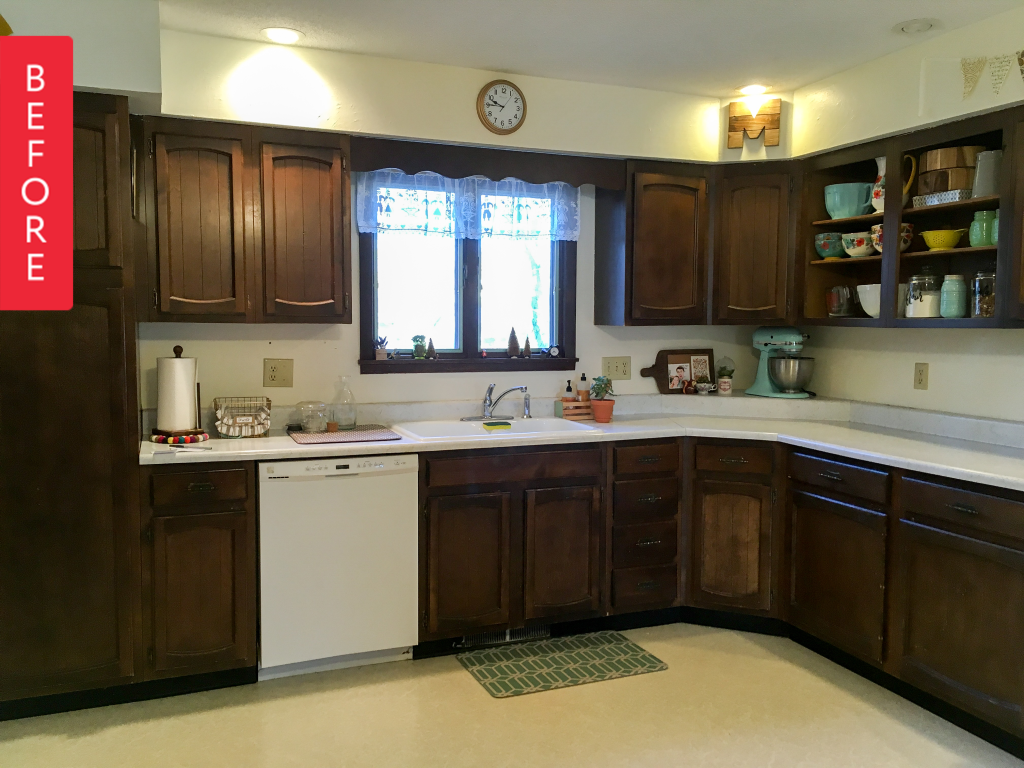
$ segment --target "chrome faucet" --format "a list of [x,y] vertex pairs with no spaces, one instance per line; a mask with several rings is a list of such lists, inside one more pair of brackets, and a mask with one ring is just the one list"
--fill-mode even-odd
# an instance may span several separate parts
[[488,420],[494,418],[493,413],[494,409],[502,399],[511,392],[520,391],[524,393],[524,414],[523,418],[532,418],[530,408],[530,396],[527,392],[527,386],[523,385],[513,387],[503,392],[496,398],[492,399],[495,384],[491,383],[487,389],[482,404],[483,416],[464,417],[462,421],[475,421]]

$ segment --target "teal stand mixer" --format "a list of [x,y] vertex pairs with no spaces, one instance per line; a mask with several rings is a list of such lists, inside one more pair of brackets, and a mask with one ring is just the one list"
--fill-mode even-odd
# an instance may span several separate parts
[[809,382],[813,371],[814,359],[800,356],[804,341],[809,337],[796,328],[783,326],[767,326],[756,329],[753,336],[753,346],[761,352],[755,380],[752,386],[744,392],[748,395],[794,399],[807,398],[812,395],[803,389]]

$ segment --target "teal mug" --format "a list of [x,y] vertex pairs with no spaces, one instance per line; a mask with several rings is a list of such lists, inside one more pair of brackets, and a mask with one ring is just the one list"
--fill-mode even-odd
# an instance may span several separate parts
[[824,191],[826,208],[831,218],[840,219],[866,214],[872,212],[871,198],[873,183],[844,183],[825,186]]

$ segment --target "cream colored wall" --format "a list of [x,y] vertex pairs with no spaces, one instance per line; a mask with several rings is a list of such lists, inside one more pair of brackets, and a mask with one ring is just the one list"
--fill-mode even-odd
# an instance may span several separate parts
[[330,51],[288,47],[164,30],[161,34],[164,113],[179,116],[288,125],[384,136],[574,153],[713,161],[718,159],[719,100],[705,97],[516,75],[511,78],[524,89],[529,111],[521,129],[504,138],[485,130],[475,113],[476,95],[489,80],[509,76],[493,72]]
[[1024,84],[1015,57],[1001,93],[996,96],[991,87],[987,67],[971,97],[963,98],[960,58],[1014,53],[1022,47],[1021,32],[1024,27],[1024,11],[1022,7],[935,37],[798,89],[795,93],[792,150],[796,156],[815,152],[1003,106],[1024,100]]
[[[594,223],[594,187],[584,187],[581,192],[581,230],[577,258],[577,350],[580,361],[575,372],[360,375],[357,362],[359,352],[358,325],[264,325],[148,323],[140,324],[141,407],[156,407],[156,357],[169,356],[174,345],[181,344],[187,356],[197,356],[203,399],[207,404],[218,396],[265,395],[282,406],[310,399],[331,399],[339,376],[350,376],[354,395],[362,403],[381,402],[472,400],[482,398],[486,385],[495,381],[500,389],[524,383],[535,396],[554,397],[564,389],[566,379],[585,371],[591,379],[600,372],[601,356],[631,355],[632,380],[615,382],[617,394],[654,393],[657,389],[652,379],[640,378],[640,369],[652,364],[660,348],[714,348],[716,358],[729,354],[737,363],[737,383],[744,385],[752,379],[756,363],[750,343],[750,329],[729,327],[610,328],[593,325]],[[262,388],[262,361],[264,357],[294,359],[294,388]],[[354,316],[359,317],[357,295]]]

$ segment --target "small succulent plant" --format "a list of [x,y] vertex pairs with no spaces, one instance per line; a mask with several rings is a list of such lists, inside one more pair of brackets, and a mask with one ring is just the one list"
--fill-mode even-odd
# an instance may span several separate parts
[[610,378],[603,376],[596,376],[593,380],[591,385],[590,392],[592,399],[603,400],[609,395],[614,395],[612,382]]
[[375,342],[375,349],[385,349],[387,345],[387,337],[385,336],[383,337],[378,337]]

